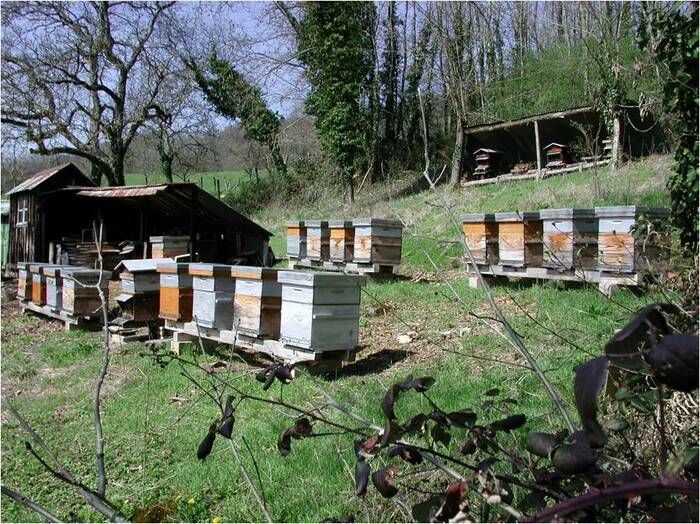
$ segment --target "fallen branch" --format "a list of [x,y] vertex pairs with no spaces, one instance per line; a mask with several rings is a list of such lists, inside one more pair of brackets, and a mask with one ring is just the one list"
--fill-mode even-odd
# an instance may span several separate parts
[[43,507],[22,494],[3,485],[0,489],[3,494],[39,514],[49,522],[62,522],[59,518],[55,516]]

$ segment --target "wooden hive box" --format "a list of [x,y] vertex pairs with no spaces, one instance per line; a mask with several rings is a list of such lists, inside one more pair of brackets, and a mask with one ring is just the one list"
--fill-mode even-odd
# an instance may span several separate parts
[[20,262],[17,264],[18,272],[17,297],[22,301],[31,301],[32,297],[32,275],[29,269],[32,262]]
[[556,168],[563,167],[566,165],[568,158],[568,149],[566,145],[557,143],[551,143],[543,148],[546,156],[546,168]]
[[373,263],[391,265],[401,265],[403,223],[397,220],[370,218],[359,218],[352,221],[355,230],[354,249],[354,262],[361,263]]
[[542,263],[543,246],[542,241],[543,226],[538,212],[507,212],[494,214],[498,227],[498,256],[500,265],[518,267],[539,267]]
[[330,233],[327,221],[306,221],[307,241],[307,258],[311,260],[325,261],[329,260]]
[[280,341],[285,344],[317,352],[343,350],[350,350],[357,347],[359,331],[360,301],[360,288],[366,284],[366,277],[362,276],[327,273],[292,271],[279,271],[278,280],[282,285],[282,297]]
[[65,265],[59,266],[46,266],[41,269],[45,276],[46,284],[46,305],[50,307],[55,312],[60,312],[63,308],[63,288],[64,274],[70,274],[70,271],[80,269],[90,269],[87,268]]
[[281,285],[277,280],[277,269],[249,266],[232,266],[231,275],[235,280],[235,289],[233,307],[233,326],[235,331],[237,325],[240,334],[261,338],[279,338],[280,330],[281,294]]
[[562,270],[581,269],[588,270],[595,269],[597,264],[597,247],[598,223],[593,209],[579,209],[566,208],[562,209],[546,209],[540,211],[540,216],[543,222],[543,266],[552,269]]
[[466,243],[476,262],[480,264],[497,264],[499,259],[498,226],[495,220],[495,215],[491,213],[472,213],[462,215],[462,228]]
[[164,262],[157,264],[157,269],[160,279],[160,289],[159,318],[167,320],[183,322],[190,322],[193,317],[193,277],[189,273],[189,264],[185,263]]
[[143,292],[134,294],[128,293],[122,293],[116,297],[116,301],[121,311],[122,318],[130,319],[137,322],[150,322],[158,320],[159,304],[160,293],[156,292]]
[[497,174],[502,152],[497,150],[486,148],[479,148],[474,154],[476,166],[474,174],[482,178],[492,175]]
[[135,294],[149,292],[157,292],[160,288],[160,282],[159,275],[157,271],[157,265],[162,263],[175,262],[170,258],[153,258],[149,259],[142,259],[124,260],[116,266],[115,271],[118,272],[121,284],[121,288],[123,293]]
[[83,287],[86,286],[94,286],[99,283],[104,295],[106,302],[109,298],[109,279],[112,271],[102,271],[91,269],[76,268],[66,269],[62,270],[63,278],[63,286],[62,305],[64,311],[75,316],[85,316],[90,317],[99,315],[101,304],[98,291],[93,287]]
[[148,238],[151,245],[151,257],[155,259],[158,258],[173,258],[182,255],[187,255],[189,252],[189,245],[190,237],[186,236],[152,236]]
[[330,260],[336,262],[353,262],[355,230],[352,221],[346,220],[329,220],[330,238]]
[[291,221],[285,223],[287,238],[287,255],[289,259],[304,259],[307,255],[307,232],[305,224],[303,221]]
[[193,319],[197,324],[209,328],[221,330],[231,330],[233,326],[233,300],[235,289],[235,280],[231,276],[231,265],[197,263],[189,265],[189,274],[193,276]]
[[[631,205],[627,206],[595,207],[595,215],[598,220],[598,257],[597,266],[599,270],[604,271],[630,273],[648,269],[658,271],[666,269],[669,254],[670,240],[670,230],[668,222],[669,210],[661,208],[650,208]],[[646,238],[645,231],[639,231],[635,240],[635,226],[641,217],[652,223],[654,233]]]
[[47,285],[45,269],[59,266],[54,264],[40,263],[33,263],[29,265],[29,272],[31,275],[32,284],[31,293],[31,301],[38,306],[44,306],[47,302]]

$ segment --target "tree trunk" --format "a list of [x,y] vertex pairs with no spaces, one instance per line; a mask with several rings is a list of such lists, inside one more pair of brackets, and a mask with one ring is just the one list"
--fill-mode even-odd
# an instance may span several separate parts
[[450,186],[457,186],[460,181],[463,168],[464,144],[464,124],[461,118],[456,117],[457,124],[456,129],[455,146],[453,151],[450,181]]
[[100,186],[102,181],[103,173],[101,168],[95,164],[91,162],[91,168],[90,177],[93,182],[98,186]]
[[621,164],[621,141],[622,125],[620,116],[615,116],[613,122],[613,129],[611,159],[611,163],[613,170],[619,168]]

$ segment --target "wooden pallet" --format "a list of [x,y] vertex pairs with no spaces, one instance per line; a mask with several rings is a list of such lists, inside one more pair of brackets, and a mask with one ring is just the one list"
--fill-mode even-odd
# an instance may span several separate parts
[[[633,287],[642,284],[642,277],[637,273],[615,273],[597,270],[560,270],[541,267],[518,267],[499,265],[478,265],[480,273],[488,277],[511,277],[541,279],[567,281],[596,283],[602,292],[609,295],[621,286]],[[469,280],[470,287],[475,288],[479,286],[478,278],[472,269],[471,264],[467,264],[467,270],[470,275]]]
[[20,301],[20,308],[23,313],[29,312],[63,322],[65,331],[71,331],[77,328],[93,328],[91,329],[101,328],[100,315],[96,314],[92,316],[74,316],[64,311],[57,312],[48,306],[40,306],[28,301]]
[[289,259],[289,269],[315,269],[327,271],[334,271],[352,274],[369,275],[393,275],[399,273],[400,265],[395,265],[372,263],[342,262],[324,261],[320,261],[305,259]]
[[165,329],[173,333],[171,348],[173,352],[179,354],[181,345],[185,343],[196,343],[199,337],[205,346],[229,345],[241,350],[265,354],[276,359],[289,363],[300,363],[309,364],[318,363],[335,364],[335,367],[340,367],[341,362],[354,362],[357,349],[336,351],[315,352],[283,344],[278,340],[256,338],[243,335],[232,330],[219,330],[198,326],[193,322],[178,322],[165,320]]

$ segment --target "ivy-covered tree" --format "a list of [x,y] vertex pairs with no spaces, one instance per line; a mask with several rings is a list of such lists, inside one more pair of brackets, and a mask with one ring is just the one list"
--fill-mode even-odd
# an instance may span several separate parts
[[675,157],[675,173],[667,180],[671,196],[671,214],[674,225],[680,229],[680,240],[685,249],[692,254],[696,254],[698,246],[698,163],[699,159],[698,142],[698,125],[699,121],[698,104],[698,22],[698,4],[672,8],[654,9],[648,13],[640,35],[642,46],[648,50],[659,66],[666,71],[663,89],[663,99],[665,110],[676,117],[674,127],[678,141]]
[[212,49],[206,68],[202,68],[193,62],[189,63],[197,82],[208,100],[221,115],[241,122],[245,137],[265,145],[269,148],[274,168],[277,173],[285,177],[287,173],[286,165],[280,150],[278,139],[280,120],[279,115],[268,108],[263,98],[261,90],[246,79],[226,60],[218,57],[216,51]]
[[373,66],[372,22],[375,8],[372,2],[309,2],[304,5],[304,15],[298,25],[298,42],[299,58],[305,66],[311,89],[306,100],[306,110],[316,118],[316,126],[323,150],[337,166],[348,198],[353,199],[353,174],[367,165],[367,93]]

